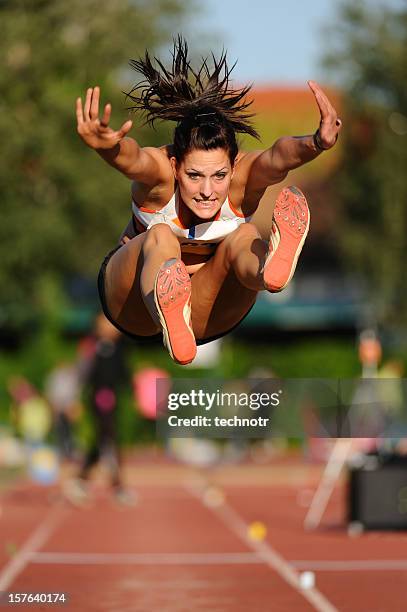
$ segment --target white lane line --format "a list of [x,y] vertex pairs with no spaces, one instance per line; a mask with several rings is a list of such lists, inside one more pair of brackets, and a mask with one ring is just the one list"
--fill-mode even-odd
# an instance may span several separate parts
[[[206,508],[216,514],[235,535],[250,548],[260,555],[266,565],[267,565],[279,574],[282,578],[311,604],[319,612],[338,612],[337,608],[316,588],[302,589],[300,583],[300,576],[296,569],[277,552],[271,545],[264,541],[254,541],[248,535],[248,525],[233,507],[225,501],[222,505],[208,508],[205,504]],[[202,503],[202,488],[197,480],[198,486],[193,486],[190,481],[184,486],[190,493]]]
[[107,565],[136,564],[134,565],[229,565],[252,564],[263,564],[263,559],[256,553],[249,553],[245,552],[241,553],[73,553],[51,552],[38,552],[30,555],[30,562],[38,564],[73,564],[86,565],[90,564]]
[[[123,564],[140,565],[229,565],[264,564],[264,555],[257,552],[225,553],[87,553],[65,552],[30,552],[28,562],[38,564],[68,564],[89,565],[93,564],[104,565],[119,565]],[[332,571],[407,571],[407,560],[395,560],[364,560],[346,561],[324,560],[295,560],[287,561],[291,566],[299,570]]]
[[14,581],[17,577],[24,569],[31,559],[32,554],[39,550],[43,546],[67,512],[66,508],[59,506],[54,506],[45,516],[41,522],[28,538],[23,545],[4,567],[0,574],[0,591],[5,591]]
[[295,560],[289,562],[298,569],[305,570],[334,571],[399,571],[397,570],[403,571],[407,570],[407,560],[404,560],[365,560],[343,561],[321,560],[313,560],[309,561],[303,560]]

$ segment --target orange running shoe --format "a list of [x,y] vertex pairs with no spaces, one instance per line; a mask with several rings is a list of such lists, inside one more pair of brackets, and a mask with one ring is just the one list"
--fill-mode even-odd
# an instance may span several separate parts
[[183,262],[179,259],[172,258],[164,262],[157,273],[154,290],[155,303],[163,330],[163,341],[174,361],[182,365],[192,362],[196,355],[197,348],[191,324],[191,280]]
[[269,250],[263,271],[263,279],[265,288],[271,292],[278,292],[284,289],[290,281],[295,271],[298,259],[308,232],[310,219],[310,214],[306,199],[302,192],[296,186],[290,186],[282,190],[277,198],[275,206],[269,244]]

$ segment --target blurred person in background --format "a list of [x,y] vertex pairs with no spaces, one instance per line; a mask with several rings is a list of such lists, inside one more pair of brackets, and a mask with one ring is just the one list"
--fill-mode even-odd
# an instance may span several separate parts
[[380,400],[386,417],[387,425],[384,435],[379,444],[379,451],[393,454],[407,456],[407,412],[406,408],[407,394],[407,388],[404,376],[405,371],[403,362],[399,359],[393,358],[384,362],[377,375],[381,381],[379,388],[380,394]]
[[54,428],[58,447],[61,458],[69,460],[73,458],[74,454],[74,442],[72,430],[73,425],[80,415],[82,407],[80,402],[81,384],[79,369],[77,364],[73,363],[61,362],[48,374],[45,383],[45,396],[48,401],[53,413],[54,421]]
[[260,290],[281,291],[292,277],[309,228],[309,212],[304,195],[296,187],[284,188],[276,200],[269,244],[263,241],[255,226],[250,221],[268,187],[284,180],[289,171],[310,161],[335,145],[341,125],[335,110],[317,83],[308,81],[320,113],[320,125],[313,135],[279,138],[270,149],[249,152],[239,151],[235,134],[242,133],[260,137],[250,123],[245,98],[251,87],[232,89],[225,53],[218,60],[213,56],[213,70],[204,59],[199,70],[192,70],[186,42],[179,36],[174,44],[172,68],[167,69],[158,61],[155,69],[148,54],[130,65],[145,77],[128,94],[136,109],[144,112],[151,126],[157,119],[177,122],[173,143],[159,148],[151,147],[140,148],[136,141],[126,136],[133,125],[130,119],[117,130],[110,128],[111,105],[107,104],[99,117],[100,87],[88,88],[84,105],[79,97],[76,102],[77,130],[85,144],[98,152],[104,160],[132,181],[133,215],[117,246],[104,260],[99,276],[99,294],[106,317],[121,331],[135,338],[162,335],[171,356],[177,363],[184,365],[194,361],[198,344],[205,344],[230,332],[249,313]]
[[89,498],[88,480],[92,469],[102,458],[108,468],[112,487],[115,498],[118,502],[131,504],[134,500],[134,496],[124,488],[121,473],[121,458],[118,440],[117,423],[118,404],[121,386],[126,383],[130,383],[131,378],[126,366],[125,361],[121,333],[101,314],[97,315],[94,326],[94,333],[92,337],[87,339],[85,355],[86,364],[82,363],[82,374],[84,378],[84,394],[92,414],[94,425],[94,440],[86,454],[79,471],[78,478],[65,483],[64,492],[73,503],[85,503]]
[[44,442],[52,426],[52,418],[50,408],[47,401],[34,386],[24,376],[12,376],[7,382],[7,389],[12,400],[11,411],[11,420],[15,427],[17,432],[21,435],[28,448],[38,446]]
[[17,432],[21,437],[23,444],[21,458],[25,465],[26,473],[30,480],[43,486],[54,485],[59,477],[59,463],[57,454],[53,448],[46,442],[52,427],[52,416],[50,406],[38,389],[23,376],[12,376],[7,382],[8,391],[12,400],[11,409],[11,420]]

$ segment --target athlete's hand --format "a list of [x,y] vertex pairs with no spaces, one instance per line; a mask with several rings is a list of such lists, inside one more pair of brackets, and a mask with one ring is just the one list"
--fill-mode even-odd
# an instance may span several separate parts
[[315,97],[320,113],[320,125],[314,137],[314,141],[317,147],[324,150],[329,149],[334,146],[338,138],[339,132],[342,126],[342,122],[338,117],[335,109],[330,102],[328,98],[317,83],[314,81],[308,81],[308,84]]
[[87,90],[84,107],[82,107],[82,102],[81,98],[77,98],[76,103],[77,129],[78,133],[83,141],[91,148],[96,149],[111,149],[129,132],[132,126],[132,121],[128,120],[116,131],[109,127],[109,123],[111,115],[111,105],[106,103],[101,120],[99,115],[100,87],[94,87]]

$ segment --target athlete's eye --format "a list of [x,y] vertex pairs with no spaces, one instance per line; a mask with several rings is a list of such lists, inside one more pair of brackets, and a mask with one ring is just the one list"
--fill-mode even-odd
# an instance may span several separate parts
[[195,180],[199,178],[199,175],[196,173],[187,173],[188,177],[192,179],[193,180]]
[[222,180],[226,177],[226,173],[218,173],[215,175],[216,179]]

